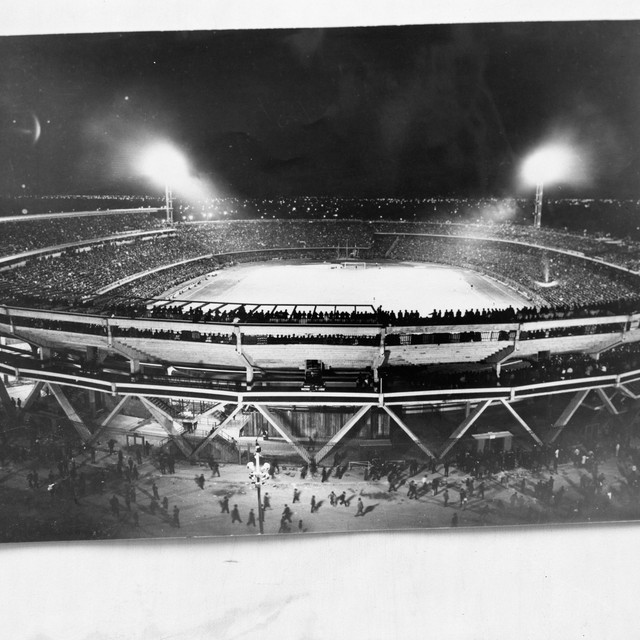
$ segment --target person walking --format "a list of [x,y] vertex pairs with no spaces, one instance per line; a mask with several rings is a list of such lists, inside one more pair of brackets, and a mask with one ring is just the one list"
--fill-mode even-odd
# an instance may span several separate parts
[[314,513],[316,509],[316,501],[315,496],[314,494],[311,498],[311,513]]
[[445,488],[444,492],[443,493],[443,497],[444,507],[448,507],[449,497],[449,493],[448,489]]
[[451,525],[451,526],[455,528],[458,527],[458,514],[456,513],[454,513],[452,518]]
[[110,501],[112,512],[116,517],[119,517],[120,510],[119,507],[120,507],[119,502],[117,497],[114,493]]
[[229,508],[229,498],[228,496],[224,496],[221,502],[221,513],[230,513]]
[[355,517],[362,516],[364,516],[364,506],[361,498],[358,498],[357,507],[357,511],[355,515]]
[[301,493],[299,489],[295,488],[294,489],[293,495],[293,499],[292,503],[295,503],[300,501],[300,497]]
[[279,533],[286,533],[290,532],[290,528],[285,518],[283,517],[282,517],[280,522],[280,526],[278,532]]
[[267,491],[265,494],[263,500],[263,510],[271,509],[270,497]]
[[290,523],[292,522],[292,512],[290,508],[289,508],[287,504],[286,503],[283,512],[282,517]]
[[255,509],[251,508],[248,517],[247,526],[251,526],[256,527],[256,522],[254,510]]
[[234,507],[231,512],[232,523],[233,523],[237,522],[242,523],[239,512],[237,504],[234,504]]
[[169,505],[167,496],[165,496],[162,501],[162,509],[166,512],[168,512],[168,507]]
[[177,505],[173,507],[173,523],[175,527],[180,528],[179,511],[179,509]]

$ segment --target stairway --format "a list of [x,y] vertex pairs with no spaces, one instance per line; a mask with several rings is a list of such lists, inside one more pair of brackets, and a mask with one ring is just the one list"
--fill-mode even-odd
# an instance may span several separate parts
[[151,396],[146,398],[166,415],[175,421],[179,421],[178,413],[171,405],[160,398]]
[[158,362],[157,358],[128,344],[122,340],[112,339],[112,348],[119,353],[132,360],[150,362]]
[[500,363],[509,357],[515,350],[515,346],[511,344],[482,359],[480,362],[484,364],[496,364]]
[[214,436],[213,440],[220,444],[227,452],[236,454],[238,450],[237,442],[229,436],[228,436],[221,431],[218,431]]

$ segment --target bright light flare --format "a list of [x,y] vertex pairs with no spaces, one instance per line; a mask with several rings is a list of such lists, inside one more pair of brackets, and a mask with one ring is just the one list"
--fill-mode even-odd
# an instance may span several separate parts
[[163,186],[169,183],[177,185],[188,181],[190,176],[189,167],[186,160],[182,154],[168,143],[159,143],[146,151],[141,160],[141,171],[149,178],[161,186]]
[[579,173],[578,161],[575,151],[568,147],[560,145],[551,145],[540,149],[536,151],[526,159],[522,167],[521,175],[528,184],[536,185],[540,184],[549,185],[561,182],[572,181]]

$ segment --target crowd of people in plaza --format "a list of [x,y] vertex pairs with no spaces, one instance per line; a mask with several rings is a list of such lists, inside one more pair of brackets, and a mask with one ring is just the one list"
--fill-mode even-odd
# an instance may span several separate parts
[[[236,481],[220,484],[220,465],[211,455],[204,459],[212,474],[208,480],[200,469],[193,478],[198,492],[207,492],[215,479],[217,485],[207,506],[226,532],[229,526],[255,531],[262,520],[272,534],[308,531],[308,521],[314,531],[326,527],[325,511],[335,509],[331,518],[366,518],[383,502],[409,513],[414,500],[431,515],[454,526],[550,521],[580,518],[583,511],[593,507],[605,518],[614,496],[620,506],[636,501],[640,490],[640,452],[611,438],[584,446],[569,443],[480,449],[461,443],[448,458],[375,458],[367,463],[359,463],[355,473],[345,452],[336,452],[331,462],[288,465],[281,471],[277,458],[267,456],[271,486],[264,487],[260,509],[248,504]],[[66,518],[70,508],[91,505],[103,513],[94,527],[100,537],[135,535],[136,529],[152,535],[158,526],[164,531],[182,528],[181,509],[191,499],[187,488],[178,499],[175,489],[167,490],[163,477],[187,479],[186,468],[170,450],[154,449],[147,443],[126,449],[112,437],[104,443],[83,446],[78,437],[46,449],[36,428],[29,447],[21,447],[22,455],[12,457],[12,464],[21,466],[26,506],[34,510],[49,506],[48,513]],[[24,527],[14,529],[21,535],[50,535],[52,530]],[[613,456],[617,464],[616,477],[602,471],[605,462]],[[191,509],[186,509],[188,527],[197,524]],[[290,488],[291,500],[283,493]],[[0,451],[5,449],[6,433]],[[565,481],[569,475],[578,480]],[[214,507],[218,498],[220,510]]]

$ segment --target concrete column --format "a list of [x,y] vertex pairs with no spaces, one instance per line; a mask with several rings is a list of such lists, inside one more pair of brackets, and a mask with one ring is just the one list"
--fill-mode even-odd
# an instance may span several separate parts
[[88,392],[90,411],[90,415],[91,419],[94,419],[96,414],[96,391],[94,390],[89,390]]

